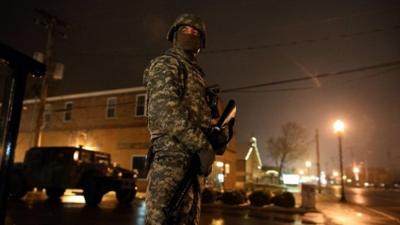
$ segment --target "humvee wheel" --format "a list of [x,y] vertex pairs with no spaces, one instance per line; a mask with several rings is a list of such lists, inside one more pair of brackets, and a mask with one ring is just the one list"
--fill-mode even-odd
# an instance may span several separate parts
[[56,200],[60,198],[64,194],[65,190],[64,188],[46,188],[46,194],[50,200],[51,199]]
[[102,187],[102,185],[97,182],[93,179],[87,182],[84,188],[83,193],[85,200],[86,204],[91,205],[98,205],[101,201],[104,193]]
[[136,194],[136,190],[132,188],[133,189],[121,189],[116,191],[116,197],[119,203],[124,204],[130,204],[133,200],[134,199]]
[[28,191],[29,190],[26,183],[24,176],[20,173],[18,172],[12,175],[11,174],[9,182],[10,181],[9,195],[10,199],[18,200],[24,197]]

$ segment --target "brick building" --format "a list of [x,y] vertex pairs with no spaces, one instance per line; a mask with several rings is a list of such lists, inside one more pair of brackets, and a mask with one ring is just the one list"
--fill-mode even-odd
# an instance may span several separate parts
[[[133,87],[135,88],[118,89],[51,97],[47,98],[47,102],[44,115],[43,130],[41,137],[41,146],[82,146],[88,149],[109,152],[112,156],[113,161],[125,168],[136,169],[140,172],[139,189],[144,190],[146,185],[145,174],[142,173],[146,154],[149,146],[149,133],[147,129],[146,106],[146,95],[143,87]],[[33,140],[33,133],[37,109],[36,100],[25,100],[17,146],[15,161],[22,161],[27,149],[34,145]],[[213,175],[208,179],[211,185],[221,184],[226,188],[233,188],[235,181],[235,163],[236,159],[235,142],[233,141],[225,155],[217,158]],[[221,172],[224,177],[221,181]],[[223,162],[223,170],[220,169]]]

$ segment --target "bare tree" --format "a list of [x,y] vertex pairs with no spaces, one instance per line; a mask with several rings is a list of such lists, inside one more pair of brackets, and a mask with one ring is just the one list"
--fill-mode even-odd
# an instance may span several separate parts
[[281,132],[280,136],[276,137],[272,137],[268,139],[267,144],[267,150],[272,159],[274,160],[277,167],[279,167],[279,176],[282,176],[282,170],[290,163],[297,160],[306,154],[308,149],[309,143],[308,135],[306,129],[302,127],[302,126],[295,122],[289,122],[281,126]]

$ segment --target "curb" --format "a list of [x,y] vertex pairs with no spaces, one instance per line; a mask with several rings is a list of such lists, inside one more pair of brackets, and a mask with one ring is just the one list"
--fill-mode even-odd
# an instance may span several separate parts
[[267,213],[269,212],[273,212],[283,214],[297,214],[316,213],[321,213],[319,210],[315,209],[294,208],[288,208],[276,206],[272,206],[270,205],[262,207],[255,207],[248,204],[240,205],[230,205],[215,203],[203,203],[201,207],[205,209],[210,208],[216,209],[214,208],[221,208],[231,210],[249,210],[263,212]]
[[269,221],[279,222],[286,223],[293,223],[300,220],[302,224],[319,225],[324,225],[326,221],[326,217],[323,213],[316,209],[292,208],[286,208],[277,206],[273,206],[255,207],[248,204],[244,205],[228,205],[220,203],[213,204],[211,203],[206,203],[202,205],[202,212],[215,211],[215,209],[220,209],[225,211],[220,213],[237,216],[246,217],[250,217],[262,219]]

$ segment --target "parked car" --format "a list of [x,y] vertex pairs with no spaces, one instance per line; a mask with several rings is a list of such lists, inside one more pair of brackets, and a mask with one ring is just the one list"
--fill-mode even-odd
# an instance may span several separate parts
[[59,199],[64,193],[65,189],[82,189],[86,204],[93,205],[100,203],[104,194],[110,191],[115,191],[117,200],[121,203],[131,203],[136,194],[136,182],[137,172],[122,168],[112,163],[110,154],[97,151],[92,151],[81,148],[73,147],[35,147],[28,150],[22,163],[16,163],[12,171],[10,178],[10,197],[17,198],[21,198],[29,191],[35,187],[41,189],[46,189],[47,196],[51,199]]

